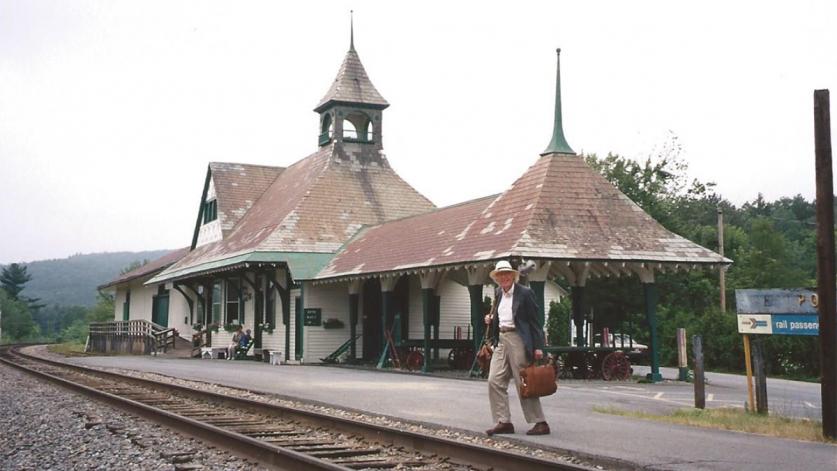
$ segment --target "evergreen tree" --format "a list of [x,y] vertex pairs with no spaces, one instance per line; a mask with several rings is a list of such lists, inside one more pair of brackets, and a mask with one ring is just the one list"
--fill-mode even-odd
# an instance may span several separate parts
[[12,264],[2,269],[2,274],[0,274],[0,287],[6,292],[10,299],[15,300],[20,300],[20,294],[23,290],[26,283],[30,281],[33,278],[27,272],[27,266],[16,263],[12,263]]
[[30,298],[21,295],[26,283],[30,281],[32,277],[27,271],[27,266],[14,263],[6,267],[4,267],[0,276],[0,286],[8,295],[12,300],[18,300],[27,304],[30,311],[34,313],[45,306],[38,303],[39,298]]
[[24,302],[11,298],[4,290],[0,290],[0,310],[2,310],[2,332],[3,336],[13,341],[19,341],[25,339],[30,339],[38,335],[39,330],[34,322],[27,306]]

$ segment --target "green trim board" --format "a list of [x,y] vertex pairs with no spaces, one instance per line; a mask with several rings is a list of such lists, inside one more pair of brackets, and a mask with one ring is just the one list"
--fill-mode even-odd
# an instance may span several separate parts
[[270,263],[285,263],[295,280],[310,280],[333,259],[334,253],[292,252],[250,252],[223,259],[208,262],[178,270],[166,271],[155,276],[145,283],[147,285],[184,278],[226,268],[236,268],[236,265],[261,262]]
[[207,197],[209,184],[211,176],[211,168],[207,165],[207,171],[205,181],[198,212],[191,245],[191,249],[195,249],[197,245],[197,242],[199,234],[199,230],[203,223],[203,219],[204,203]]
[[381,111],[389,107],[389,104],[384,105],[380,104],[365,103],[359,102],[351,102],[339,100],[334,100],[330,99],[313,110],[315,113],[322,113],[331,108],[338,107],[347,107],[367,109]]

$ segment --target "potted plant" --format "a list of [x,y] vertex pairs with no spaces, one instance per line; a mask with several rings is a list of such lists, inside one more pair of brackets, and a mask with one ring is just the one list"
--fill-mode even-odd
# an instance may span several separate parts
[[229,333],[232,333],[242,328],[243,327],[241,324],[235,323],[224,324],[224,330]]
[[323,327],[326,329],[336,329],[344,327],[344,323],[339,319],[335,318],[328,318],[323,321]]

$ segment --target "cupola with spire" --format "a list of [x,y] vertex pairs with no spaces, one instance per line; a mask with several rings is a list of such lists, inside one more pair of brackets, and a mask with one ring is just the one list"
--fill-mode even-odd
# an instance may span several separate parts
[[568,143],[564,135],[562,124],[561,93],[560,79],[560,48],[556,49],[557,57],[557,67],[556,88],[555,103],[553,136],[548,146],[540,155],[555,154],[568,154],[575,155],[575,153]]
[[320,126],[319,145],[323,146],[334,142],[338,144],[346,143],[357,144],[365,147],[382,148],[382,111],[390,105],[376,89],[369,78],[354,46],[353,20],[350,27],[350,47],[330,88],[314,110],[320,114]]

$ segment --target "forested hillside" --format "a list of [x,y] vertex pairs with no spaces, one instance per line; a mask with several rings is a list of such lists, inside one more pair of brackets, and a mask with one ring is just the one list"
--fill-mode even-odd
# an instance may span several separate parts
[[39,303],[48,306],[58,305],[92,307],[97,301],[97,287],[116,277],[120,271],[134,262],[155,259],[169,252],[168,250],[154,250],[156,251],[79,254],[63,259],[44,260],[25,263],[28,273],[32,278],[25,286],[22,295],[29,298],[37,298]]

